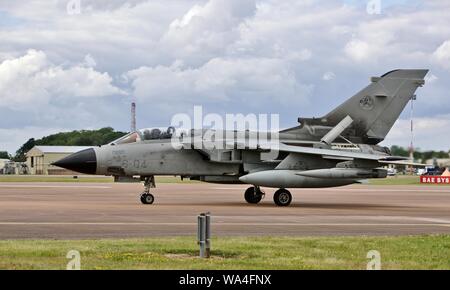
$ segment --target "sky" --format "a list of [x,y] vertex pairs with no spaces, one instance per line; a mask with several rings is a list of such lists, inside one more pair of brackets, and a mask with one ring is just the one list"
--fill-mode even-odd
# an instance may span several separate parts
[[[327,1],[305,0],[82,0],[16,1],[0,0],[0,149],[13,153],[31,137],[37,138],[57,132],[110,126],[118,130],[128,131],[130,127],[130,102],[137,102],[137,127],[168,126],[175,113],[192,113],[194,105],[202,105],[205,113],[279,114],[281,128],[296,126],[298,117],[322,116],[367,85],[370,78],[398,68],[429,68],[425,86],[417,91],[417,99],[414,104],[414,145],[423,150],[450,150],[450,1],[422,0],[331,0]],[[410,111],[407,107],[382,145],[389,146],[394,144],[406,147],[410,144]]]

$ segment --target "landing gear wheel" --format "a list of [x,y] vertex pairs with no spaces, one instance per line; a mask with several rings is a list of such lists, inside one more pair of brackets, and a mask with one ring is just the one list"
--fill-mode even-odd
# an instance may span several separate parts
[[153,204],[154,200],[154,196],[150,193],[150,189],[156,187],[155,182],[154,176],[148,176],[146,177],[141,177],[141,180],[144,180],[144,192],[141,194],[140,199],[141,203],[146,204]]
[[152,204],[154,201],[154,196],[152,194],[148,193],[143,193],[140,198],[141,202],[144,204]]
[[277,206],[289,206],[292,200],[292,196],[290,192],[288,190],[284,189],[280,189],[276,191],[273,198],[274,198],[274,201]]
[[256,204],[260,202],[261,201],[264,194],[265,193],[262,193],[260,189],[256,187],[249,187],[245,192],[244,196],[246,201],[251,204]]

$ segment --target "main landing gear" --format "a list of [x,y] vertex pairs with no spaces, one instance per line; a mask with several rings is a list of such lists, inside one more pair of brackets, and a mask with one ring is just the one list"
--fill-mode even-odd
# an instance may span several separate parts
[[140,197],[140,201],[144,204],[153,204],[154,200],[154,196],[150,193],[150,188],[156,188],[154,176],[144,177],[144,191],[141,195]]
[[[244,196],[246,201],[251,204],[257,204],[261,201],[265,194],[260,188],[259,186],[252,186],[254,187],[249,187],[245,192]],[[292,201],[292,195],[288,190],[284,189],[278,189],[273,196],[274,202],[277,206],[283,206],[281,207],[289,206]]]
[[244,196],[246,201],[251,204],[256,204],[260,202],[266,193],[262,192],[258,186],[252,186],[254,187],[249,187],[245,192]]
[[291,193],[288,190],[284,189],[280,189],[275,192],[273,197],[274,201],[277,206],[289,206],[292,201],[292,197]]

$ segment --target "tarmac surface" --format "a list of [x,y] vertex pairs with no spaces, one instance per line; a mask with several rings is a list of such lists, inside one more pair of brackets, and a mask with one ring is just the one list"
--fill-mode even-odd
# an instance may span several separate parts
[[77,239],[196,235],[198,213],[210,211],[212,215],[212,235],[297,235],[301,236],[340,235],[407,235],[441,233],[450,234],[450,186],[383,186],[355,185],[339,188],[317,189],[292,189],[293,203],[287,208],[276,207],[272,200],[274,189],[266,189],[266,197],[259,205],[249,205],[244,201],[243,192],[249,186],[237,185],[224,185],[197,183],[185,184],[160,184],[152,191],[156,202],[152,205],[142,205],[139,200],[139,194],[144,188],[139,184],[95,183],[34,183],[28,182],[20,183],[0,182],[0,239]]

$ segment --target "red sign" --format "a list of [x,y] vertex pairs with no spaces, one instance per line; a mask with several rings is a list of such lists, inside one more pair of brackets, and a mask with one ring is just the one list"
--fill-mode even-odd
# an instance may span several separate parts
[[424,176],[420,176],[420,182],[426,184],[450,184],[450,177],[448,176],[432,176],[422,175]]

